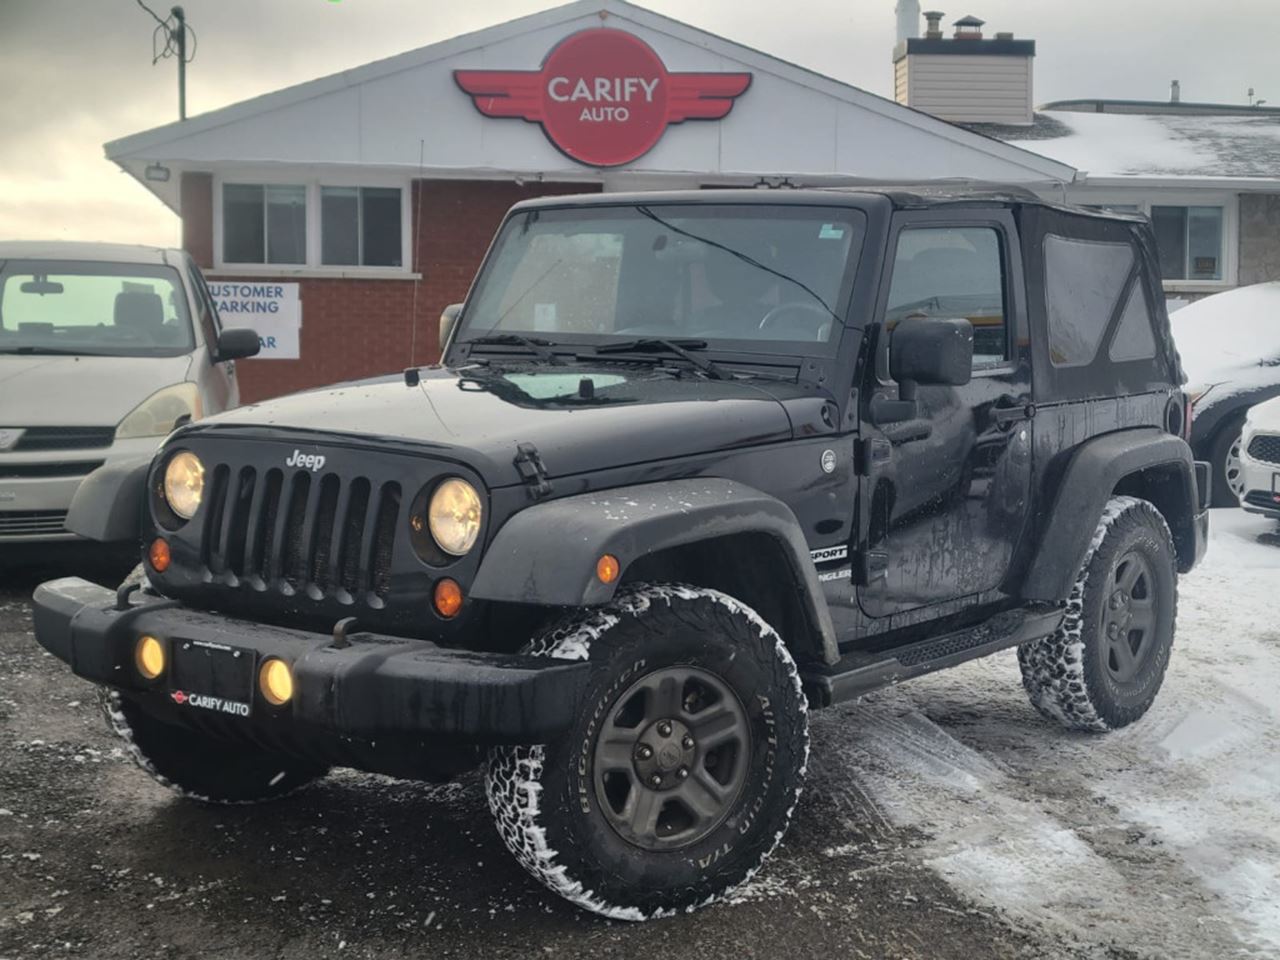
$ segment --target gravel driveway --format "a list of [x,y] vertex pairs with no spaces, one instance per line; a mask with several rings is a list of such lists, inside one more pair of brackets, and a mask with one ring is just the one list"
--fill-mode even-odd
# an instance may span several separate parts
[[1274,526],[1234,511],[1217,511],[1210,558],[1183,583],[1178,638],[1166,687],[1147,719],[1129,730],[1103,738],[1066,734],[1040,719],[1024,700],[1012,652],[867,697],[858,703],[814,716],[810,780],[786,844],[761,875],[727,903],[690,916],[640,926],[602,920],[575,910],[534,885],[510,859],[490,824],[477,777],[437,788],[342,772],[280,804],[206,809],[177,800],[137,771],[103,728],[91,689],[33,643],[27,597],[42,573],[9,574],[0,594],[0,959],[45,956],[205,958],[599,956],[689,958],[733,957],[1002,958],[1274,957],[1280,953],[1280,632],[1271,613],[1280,565]]

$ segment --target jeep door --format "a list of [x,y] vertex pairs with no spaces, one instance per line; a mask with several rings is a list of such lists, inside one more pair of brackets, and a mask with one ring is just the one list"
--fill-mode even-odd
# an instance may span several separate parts
[[[1025,323],[1025,297],[1015,223],[1006,208],[969,209],[958,212],[943,210],[899,212],[892,223],[876,313],[875,360],[862,393],[862,475],[859,499],[860,539],[854,565],[860,607],[867,616],[880,617],[961,600],[996,599],[1010,569],[1028,520],[1032,442],[1031,370]],[[914,410],[898,405],[895,422],[876,422],[871,413],[876,397],[899,400],[899,385],[889,379],[889,354],[896,324],[915,317],[968,320],[973,327],[974,349],[970,383],[959,386],[918,385]]]

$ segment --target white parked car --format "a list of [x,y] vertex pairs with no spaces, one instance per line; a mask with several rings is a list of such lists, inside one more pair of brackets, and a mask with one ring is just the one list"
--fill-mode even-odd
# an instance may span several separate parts
[[1189,381],[1184,388],[1194,407],[1190,442],[1197,459],[1211,463],[1213,506],[1234,506],[1245,497],[1240,438],[1248,409],[1280,394],[1280,282],[1269,282],[1233,289],[1201,299],[1170,314],[1171,329]]
[[63,526],[71,500],[85,475],[104,464],[150,456],[175,425],[238,405],[233,359],[258,352],[257,334],[243,329],[221,330],[216,308],[195,262],[182,250],[106,244],[59,242],[28,243],[0,242],[0,543],[76,539]]
[[1240,448],[1240,464],[1242,493],[1241,503],[1245,510],[1280,519],[1280,396],[1253,407],[1249,410],[1244,424]]

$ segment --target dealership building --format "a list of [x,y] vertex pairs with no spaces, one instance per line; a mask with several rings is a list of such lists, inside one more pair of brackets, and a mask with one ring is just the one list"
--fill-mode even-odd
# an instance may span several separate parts
[[[581,0],[108,143],[106,154],[182,217],[182,243],[206,271],[228,325],[256,326],[265,341],[262,357],[240,364],[242,396],[250,400],[437,360],[437,319],[444,306],[462,299],[503,212],[520,199],[565,193],[738,186],[769,188],[949,178],[1019,183],[1053,198],[1089,202],[1076,166],[1034,150],[1046,128],[1031,108],[1033,42],[999,34],[986,39],[974,17],[958,19],[954,36],[942,38],[934,19],[920,38],[916,0],[899,0],[899,44],[893,55],[898,101],[889,100],[620,0]],[[971,101],[960,115],[952,91]],[[1100,202],[1119,203],[1115,186]]]

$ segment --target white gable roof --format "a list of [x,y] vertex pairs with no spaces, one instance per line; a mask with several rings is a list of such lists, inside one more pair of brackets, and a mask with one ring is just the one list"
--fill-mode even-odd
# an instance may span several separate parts
[[106,155],[176,207],[177,179],[161,184],[144,180],[145,165],[158,162],[176,169],[227,170],[236,165],[305,165],[421,172],[425,176],[540,176],[546,179],[599,180],[602,172],[576,163],[551,145],[536,123],[484,117],[452,80],[455,69],[536,70],[554,45],[576,31],[602,25],[630,31],[652,46],[670,71],[751,71],[753,83],[725,119],[672,125],[652,151],[619,169],[641,175],[681,172],[707,176],[791,176],[793,180],[847,178],[911,180],[953,178],[1022,182],[1071,181],[1075,171],[1068,165],[955,126],[856,88],[619,0],[581,0],[107,143]]

